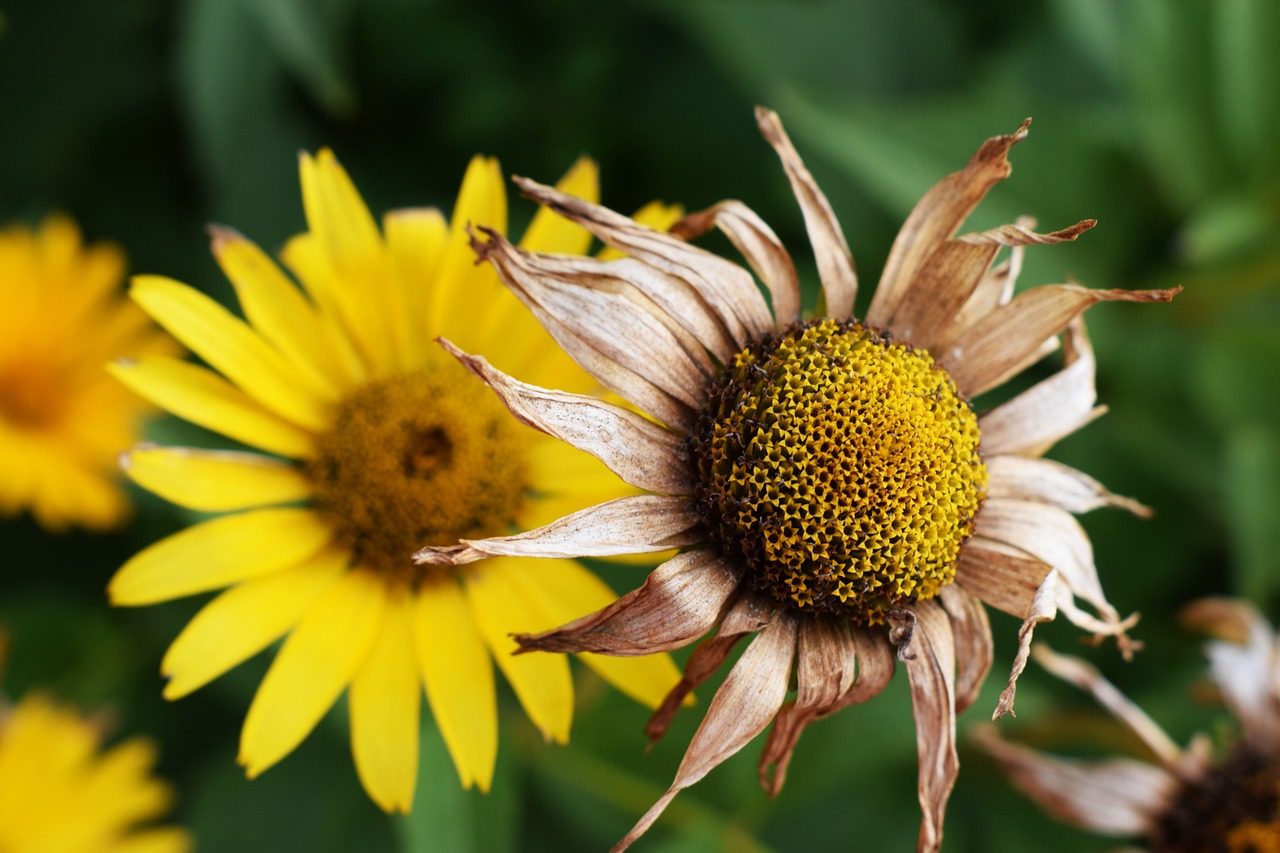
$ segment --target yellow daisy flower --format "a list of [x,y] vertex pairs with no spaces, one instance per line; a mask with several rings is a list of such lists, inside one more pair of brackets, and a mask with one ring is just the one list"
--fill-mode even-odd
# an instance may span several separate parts
[[[1041,458],[1047,449],[1097,416],[1093,355],[1080,315],[1098,301],[1168,301],[1175,293],[1047,285],[1013,296],[1024,246],[1070,241],[1096,224],[1092,220],[1040,235],[1028,221],[956,237],[957,230],[991,187],[1010,173],[1007,152],[1029,129],[987,140],[962,170],[944,178],[919,201],[896,239],[864,321],[852,317],[858,278],[836,216],[772,112],[760,109],[758,126],[778,155],[804,215],[823,287],[818,317],[805,320],[793,261],[769,226],[741,202],[725,201],[676,223],[670,235],[532,181],[516,179],[525,192],[631,256],[613,263],[530,252],[491,232],[475,246],[580,365],[653,419],[606,402],[518,380],[446,341],[449,350],[489,385],[520,420],[597,456],[626,482],[655,494],[625,497],[580,511],[533,532],[423,549],[422,561],[461,564],[486,556],[567,558],[688,549],[657,568],[639,589],[554,631],[517,637],[522,649],[635,656],[679,649],[716,630],[693,651],[683,678],[649,723],[650,737],[661,737],[686,694],[727,661],[734,646],[754,635],[711,702],[670,788],[615,849],[638,839],[677,795],[773,724],[760,764],[761,782],[770,793],[781,788],[794,745],[807,724],[881,692],[899,659],[905,666],[917,729],[922,852],[940,848],[945,805],[956,776],[955,715],[974,702],[993,659],[985,603],[1023,619],[1019,649],[995,715],[1009,712],[1035,625],[1059,613],[1098,636],[1116,636],[1127,653],[1129,625],[1103,595],[1087,536],[1072,514],[1110,505],[1146,512],[1079,471]],[[969,403],[1062,345],[1068,363],[1060,372],[981,415]],[[713,228],[723,230],[765,285],[763,292],[747,269],[685,242]],[[1010,258],[992,266],[1003,246]]]
[[125,267],[124,254],[110,243],[84,246],[77,226],[65,216],[51,216],[35,231],[19,225],[0,230],[0,293],[5,309],[0,314],[0,472],[0,517],[28,510],[45,530],[58,531],[73,525],[100,530],[120,523],[130,510],[127,498],[117,481],[116,456],[138,439],[138,421],[151,407],[104,374],[101,365],[113,358],[171,351],[174,343],[155,329],[143,312],[117,295]]
[[[157,757],[154,745],[142,738],[129,739],[102,753],[102,731],[93,721],[37,692],[28,694],[15,706],[7,705],[0,696],[0,850],[10,853],[180,853],[193,849],[188,832],[176,827],[138,827],[170,811],[174,798],[171,786],[150,776]],[[0,659],[3,655],[4,637],[0,636]]]
[[[560,561],[535,574],[507,558],[460,568],[418,568],[408,556],[421,545],[529,528],[618,491],[614,478],[596,460],[512,423],[504,408],[434,343],[446,331],[550,381],[591,384],[467,246],[470,225],[505,229],[506,197],[497,161],[476,157],[468,167],[451,223],[436,209],[399,210],[385,215],[381,231],[333,153],[301,156],[301,184],[309,231],[289,241],[281,253],[301,289],[256,245],[229,229],[213,228],[213,252],[237,293],[246,321],[186,285],[154,275],[134,278],[131,296],[210,367],[156,355],[114,364],[111,371],[132,389],[180,417],[252,446],[260,452],[141,446],[126,455],[125,470],[136,483],[186,508],[220,514],[137,553],[114,577],[108,590],[115,605],[145,605],[230,586],[194,617],[163,658],[167,698],[185,696],[287,634],[247,713],[239,758],[251,779],[290,753],[347,689],[352,747],[359,776],[372,799],[387,811],[409,811],[416,788],[421,687],[464,786],[490,787],[497,748],[497,709],[491,659],[497,662],[533,723],[548,740],[564,743],[569,735],[574,695],[567,660],[557,656],[515,656],[510,632],[544,628],[614,596],[598,578],[573,560]],[[653,707],[679,678],[670,659],[626,662],[584,654],[586,663],[629,695]],[[545,211],[530,223],[523,246],[573,254],[588,249],[588,232]],[[562,179],[562,190],[586,198],[597,197],[596,167],[583,159]],[[657,225],[669,224],[679,212],[658,205],[645,212]]]

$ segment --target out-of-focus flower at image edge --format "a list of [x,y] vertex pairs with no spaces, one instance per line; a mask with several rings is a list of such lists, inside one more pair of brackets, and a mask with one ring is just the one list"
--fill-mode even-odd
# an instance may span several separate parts
[[[893,675],[895,654],[906,666],[917,729],[922,851],[940,847],[945,806],[957,772],[954,716],[974,701],[992,660],[991,634],[983,602],[1023,619],[1019,649],[995,715],[1009,711],[1035,624],[1063,612],[1072,622],[1129,650],[1128,627],[1102,593],[1087,535],[1071,514],[1107,505],[1145,511],[1082,473],[1040,457],[1054,443],[1097,417],[1094,359],[1080,314],[1100,300],[1167,301],[1176,291],[1093,290],[1071,284],[1043,286],[1012,296],[1024,245],[1071,241],[1094,224],[1090,219],[1054,233],[1037,234],[1029,221],[956,237],[954,233],[989,189],[1011,171],[1005,155],[1028,131],[988,139],[964,169],[943,179],[918,203],[897,237],[864,323],[852,319],[857,283],[850,252],[832,210],[771,111],[756,112],[761,131],[777,152],[804,214],[823,288],[818,317],[802,321],[797,271],[772,230],[742,203],[729,200],[687,218],[666,234],[531,181],[516,179],[528,195],[581,224],[629,258],[610,263],[529,252],[491,232],[475,246],[581,366],[661,424],[604,401],[522,382],[453,345],[450,351],[491,386],[519,419],[599,457],[626,482],[653,493],[606,502],[525,534],[422,550],[420,560],[461,563],[488,556],[603,556],[692,546],[656,569],[640,589],[557,630],[518,637],[523,651],[584,652],[629,656],[671,651],[719,629],[693,651],[683,679],[649,723],[650,737],[661,736],[684,696],[725,662],[736,643],[754,633],[708,708],[671,786],[617,847],[621,850],[643,834],[671,800],[773,723],[760,764],[761,782],[770,793],[781,788],[794,744],[807,723],[878,694]],[[1003,383],[1057,348],[1064,332],[1065,368],[980,416],[967,400]],[[725,232],[764,283],[771,307],[748,270],[684,242],[714,227]],[[1013,250],[1006,262],[991,266],[1002,246]],[[797,697],[785,703],[794,673]]]
[[113,358],[174,352],[175,344],[119,292],[125,270],[125,257],[117,246],[102,243],[84,246],[77,225],[63,215],[49,216],[38,230],[15,225],[0,230],[0,365],[0,513],[7,517],[28,510],[43,528],[54,533],[73,525],[98,530],[118,525],[130,512],[129,501],[118,480],[117,455],[138,440],[140,421],[153,407],[107,376],[102,366]]
[[[11,853],[183,853],[194,847],[188,831],[175,827],[139,827],[171,810],[175,798],[169,785],[150,776],[156,757],[154,746],[145,739],[133,738],[103,751],[101,725],[39,692],[31,691],[13,706],[0,695],[0,850]],[[0,634],[0,672],[3,668],[6,637]]]
[[[501,404],[433,341],[442,332],[460,336],[550,380],[593,386],[483,264],[477,266],[465,233],[470,223],[506,228],[506,194],[496,160],[476,157],[465,176],[451,223],[435,208],[387,213],[380,229],[333,153],[301,156],[301,181],[308,231],[286,243],[281,255],[301,289],[258,247],[229,228],[212,228],[214,255],[236,291],[247,322],[189,286],[157,276],[135,277],[131,297],[210,367],[158,355],[115,364],[111,369],[128,387],[170,412],[262,451],[258,453],[140,445],[127,455],[124,468],[136,483],[185,508],[221,514],[160,541],[128,560],[109,584],[115,605],[145,605],[228,587],[193,618],[162,659],[168,699],[186,695],[287,635],[248,710],[238,758],[252,779],[293,751],[347,689],[352,748],[359,777],[372,799],[387,812],[412,808],[418,769],[422,688],[464,786],[490,789],[497,749],[498,717],[492,663],[495,659],[533,723],[549,741],[566,742],[573,714],[573,688],[567,658],[515,656],[511,632],[543,629],[615,597],[605,584],[577,562],[564,560],[535,575],[503,557],[460,569],[416,566],[409,556],[425,542],[443,543],[535,527],[565,512],[620,493],[617,481],[597,460],[513,423]],[[630,696],[654,707],[680,676],[670,658],[625,662],[584,654],[585,662]],[[592,239],[583,228],[541,211],[524,234],[524,245],[550,251],[583,253]],[[561,181],[564,191],[595,199],[597,168],[583,159]],[[658,204],[645,210],[663,228],[679,211]]]
[[987,726],[974,732],[976,741],[990,753],[1024,793],[1058,819],[1107,836],[1142,836],[1154,853],[1269,853],[1280,849],[1280,640],[1255,606],[1240,599],[1214,598],[1197,601],[1183,610],[1184,623],[1217,637],[1207,645],[1212,680],[1239,725],[1238,733],[1216,750],[1208,734],[1196,734],[1184,750],[1157,724],[1086,661],[1052,652],[1047,646],[1037,645],[1032,654],[1048,671],[1088,692],[1139,739],[1156,763],[1121,757],[1098,760],[1062,759],[1004,740]]

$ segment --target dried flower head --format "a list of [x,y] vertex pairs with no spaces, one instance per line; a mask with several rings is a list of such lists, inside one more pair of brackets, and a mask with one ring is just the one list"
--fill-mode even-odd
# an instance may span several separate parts
[[[778,154],[804,214],[822,282],[822,309],[803,320],[796,271],[773,231],[743,203],[728,200],[686,218],[668,235],[531,181],[516,179],[526,193],[630,256],[613,262],[528,252],[489,230],[474,246],[581,366],[650,417],[596,399],[525,384],[447,342],[448,349],[493,388],[519,419],[597,456],[625,481],[653,493],[604,503],[528,533],[422,550],[420,560],[462,563],[488,555],[560,557],[686,549],[654,571],[640,589],[559,629],[518,637],[522,651],[584,651],[631,657],[679,648],[716,629],[693,653],[684,676],[648,725],[651,737],[661,736],[685,695],[720,666],[738,642],[754,634],[708,708],[671,787],[618,846],[638,838],[674,797],[773,723],[759,767],[768,791],[781,787],[794,743],[808,723],[877,694],[893,673],[895,656],[907,666],[918,734],[922,851],[938,848],[945,805],[957,771],[954,715],[974,701],[991,661],[991,637],[983,602],[1024,619],[1019,652],[996,714],[1008,712],[1035,625],[1062,612],[1087,631],[1118,637],[1127,652],[1127,626],[1101,592],[1088,539],[1071,514],[1107,504],[1143,511],[1077,471],[1040,457],[1055,441],[1096,418],[1093,355],[1079,314],[1100,300],[1167,301],[1176,291],[1091,290],[1072,284],[1045,286],[1012,296],[1024,246],[1074,240],[1093,220],[1041,235],[1027,222],[953,237],[990,187],[1010,173],[1006,153],[1028,130],[988,140],[962,171],[944,178],[916,205],[896,241],[865,319],[851,318],[857,283],[851,256],[832,211],[771,111],[756,112],[762,133]],[[990,412],[976,413],[969,401],[1052,352],[1064,333],[1065,368]],[[772,307],[748,270],[685,242],[715,227],[727,234],[765,284]],[[1008,260],[991,268],[1001,247],[1012,247]],[[794,674],[797,698],[786,702]]]

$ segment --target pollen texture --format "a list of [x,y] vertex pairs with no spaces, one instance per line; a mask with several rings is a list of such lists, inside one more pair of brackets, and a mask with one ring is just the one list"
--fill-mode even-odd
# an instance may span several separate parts
[[801,610],[839,614],[866,624],[879,622],[890,609],[932,596],[953,580],[958,550],[970,533],[988,478],[980,456],[978,421],[947,375],[926,353],[889,341],[862,325],[826,320],[794,328],[738,353],[714,388],[691,441],[699,475],[696,496],[711,532],[726,555],[742,562],[751,581],[783,604]]
[[321,508],[343,544],[351,549],[358,565],[410,581],[428,569],[415,566],[410,555],[424,545],[454,544],[461,538],[480,538],[509,533],[525,497],[527,482],[527,432],[486,388],[443,352],[427,369],[371,382],[352,393],[336,407],[331,429],[317,440],[315,455],[304,466]]

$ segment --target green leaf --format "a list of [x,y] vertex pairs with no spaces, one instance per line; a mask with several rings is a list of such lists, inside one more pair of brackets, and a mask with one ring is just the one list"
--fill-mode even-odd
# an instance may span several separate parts
[[1272,600],[1280,591],[1280,433],[1253,424],[1235,429],[1227,437],[1225,466],[1228,520],[1234,559],[1236,592],[1260,604]]
[[255,0],[246,4],[262,25],[266,36],[278,58],[295,74],[331,116],[349,116],[356,108],[356,95],[349,81],[341,50],[341,40],[349,5],[343,0],[328,3],[315,0]]

